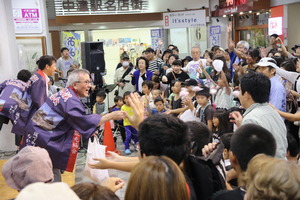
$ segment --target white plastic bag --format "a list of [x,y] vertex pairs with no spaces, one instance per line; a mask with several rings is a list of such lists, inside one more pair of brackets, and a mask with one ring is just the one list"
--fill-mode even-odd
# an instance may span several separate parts
[[105,154],[106,146],[100,144],[99,141],[98,137],[94,137],[94,141],[92,142],[90,137],[88,144],[88,147],[86,157],[86,163],[84,171],[84,175],[90,178],[94,181],[99,183],[106,179],[108,177],[109,177],[108,171],[106,168],[105,170],[99,169],[91,169],[88,165],[88,163],[94,164],[98,162],[98,161],[93,160],[93,158],[105,158]]
[[187,110],[182,114],[181,114],[179,118],[183,121],[186,122],[191,121],[195,121],[199,122],[200,120],[200,118],[197,118],[189,108],[188,110]]

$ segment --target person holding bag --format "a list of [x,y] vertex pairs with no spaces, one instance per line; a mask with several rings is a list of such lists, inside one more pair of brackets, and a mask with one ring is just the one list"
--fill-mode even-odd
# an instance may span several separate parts
[[37,146],[47,149],[53,164],[55,178],[54,181],[61,181],[60,170],[64,170],[70,172],[74,170],[81,135],[85,138],[89,138],[97,129],[97,127],[111,120],[119,120],[128,115],[125,112],[119,111],[107,114],[103,116],[95,114],[86,115],[85,109],[79,98],[88,96],[91,85],[90,75],[88,71],[84,69],[80,69],[72,72],[69,77],[66,88],[48,98],[44,104],[35,113],[30,121],[30,125],[33,131],[24,135],[24,140],[22,147],[29,145],[32,146]]

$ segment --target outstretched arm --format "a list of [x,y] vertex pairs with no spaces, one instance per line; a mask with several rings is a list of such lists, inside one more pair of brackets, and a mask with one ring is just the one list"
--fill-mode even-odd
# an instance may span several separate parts
[[300,121],[300,112],[298,112],[294,114],[286,112],[281,111],[277,109],[274,105],[270,104],[269,105],[279,113],[279,115],[287,120],[292,122],[296,121]]

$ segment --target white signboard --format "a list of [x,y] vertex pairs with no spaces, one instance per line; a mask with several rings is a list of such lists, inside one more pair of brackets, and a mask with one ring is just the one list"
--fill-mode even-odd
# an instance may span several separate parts
[[194,11],[174,12],[163,13],[164,27],[164,28],[168,29],[173,28],[182,28],[199,27],[206,26],[206,10],[194,10]]
[[42,33],[42,21],[40,9],[39,1],[35,0],[27,1],[14,0],[12,3],[13,9],[13,16],[15,27],[15,32],[18,33]]
[[278,35],[282,35],[283,33],[282,17],[276,17],[274,18],[269,18],[268,25],[268,35],[276,34]]

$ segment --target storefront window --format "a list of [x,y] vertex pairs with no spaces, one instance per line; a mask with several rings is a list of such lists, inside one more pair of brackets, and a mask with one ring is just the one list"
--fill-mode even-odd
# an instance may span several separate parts
[[267,46],[268,38],[267,28],[260,29],[256,28],[249,28],[248,30],[244,30],[240,31],[240,38],[241,40],[245,40],[249,42],[250,46],[254,48],[259,47],[263,47]]

